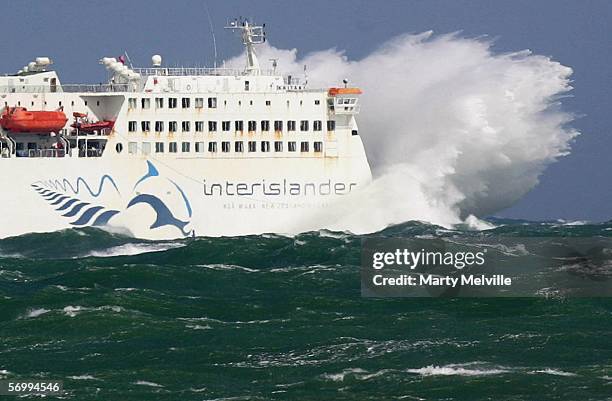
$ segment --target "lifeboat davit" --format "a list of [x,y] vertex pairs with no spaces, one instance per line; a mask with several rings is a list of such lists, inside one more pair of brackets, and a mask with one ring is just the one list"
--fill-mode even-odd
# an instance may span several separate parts
[[62,111],[29,111],[23,107],[7,107],[3,112],[0,121],[0,126],[4,129],[11,132],[24,132],[42,133],[57,132],[63,129],[68,119]]
[[94,122],[87,120],[87,114],[84,113],[74,112],[73,115],[75,118],[75,123],[71,124],[71,127],[79,129],[79,131],[84,132],[89,132],[100,131],[106,129],[112,129],[115,122],[110,120],[106,120]]

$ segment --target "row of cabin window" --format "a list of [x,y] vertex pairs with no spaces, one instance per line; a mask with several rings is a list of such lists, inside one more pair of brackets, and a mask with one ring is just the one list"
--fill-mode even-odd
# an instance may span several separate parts
[[[140,100],[141,109],[151,109],[151,98],[141,98]],[[183,97],[181,100],[181,108],[186,109],[191,108],[191,98]],[[207,97],[207,104],[208,108],[217,108],[217,97]],[[178,98],[167,98],[168,102],[168,108],[171,109],[178,108]],[[198,97],[194,99],[194,104],[195,108],[204,108],[204,98]],[[128,104],[129,108],[136,109],[138,105],[138,98],[128,98]],[[158,109],[164,108],[164,98],[157,97],[155,100],[155,108]],[[267,106],[271,106],[271,101],[266,99],[265,104]],[[320,101],[318,99],[314,101],[314,105],[319,105]],[[238,105],[242,105],[242,101],[238,101]],[[250,99],[250,105],[253,105],[253,101]],[[224,101],[225,106],[228,101]],[[303,103],[300,100],[300,105]]]
[[[236,141],[234,144],[234,153],[244,153],[244,141]],[[141,154],[151,154],[151,142],[143,142],[141,145]],[[230,140],[221,142],[221,152],[226,153],[230,152],[232,147]],[[259,148],[261,152],[270,152],[271,146],[270,141],[261,141]],[[257,152],[258,147],[256,141],[247,141],[247,149],[249,153]],[[128,142],[128,153],[133,154],[137,154],[138,142]],[[205,142],[195,142],[195,153],[201,153],[205,152]],[[319,153],[323,151],[323,142],[317,141],[312,143],[314,152]],[[164,153],[165,146],[165,142],[155,142],[155,153]],[[178,146],[177,142],[168,142],[168,149],[169,153],[178,153]],[[191,142],[181,142],[181,152],[186,153],[191,152]],[[217,142],[208,142],[207,150],[211,153],[216,153],[218,149]],[[287,143],[287,152],[297,152],[297,142],[291,141]],[[310,152],[310,142],[304,141],[300,143],[300,152]],[[274,152],[283,152],[283,141],[274,141]]]
[[[181,132],[191,132],[191,121],[181,121]],[[141,121],[141,131],[146,132],[151,132],[151,121]],[[138,127],[138,121],[128,121],[128,132],[136,132]],[[175,121],[168,121],[168,128],[169,132],[178,132],[178,123]],[[218,127],[218,121],[208,121],[208,132],[216,132]],[[261,131],[270,131],[270,121],[264,119],[260,124]],[[302,120],[300,123],[300,131],[304,132],[309,131],[309,120]],[[155,121],[155,132],[164,132],[164,121]],[[204,132],[204,121],[195,121],[195,132]],[[235,131],[244,131],[244,121],[234,121],[234,127]],[[231,129],[231,121],[222,121],[221,124],[222,131],[229,132]],[[322,131],[322,120],[315,120],[313,123],[313,131]],[[257,131],[257,121],[247,121],[248,131]],[[283,121],[278,120],[274,122],[274,131],[283,131]],[[296,131],[296,121],[287,121],[287,131]],[[327,120],[327,131],[335,131],[335,120]]]

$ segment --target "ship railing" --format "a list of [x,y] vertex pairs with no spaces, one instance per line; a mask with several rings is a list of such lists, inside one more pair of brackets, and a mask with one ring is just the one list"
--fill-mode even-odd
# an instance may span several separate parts
[[[152,67],[148,68],[133,68],[132,70],[142,76],[238,76],[249,75],[249,73],[243,69],[231,68],[190,67]],[[260,70],[259,75],[275,75],[274,70],[269,70]]]
[[66,153],[64,149],[29,149],[27,150],[16,150],[16,157],[42,158],[48,158],[65,157]]
[[0,85],[0,93],[43,93],[80,92],[97,93],[120,92],[133,92],[139,89],[132,85],[126,84],[65,84],[63,85],[52,86],[44,85]]

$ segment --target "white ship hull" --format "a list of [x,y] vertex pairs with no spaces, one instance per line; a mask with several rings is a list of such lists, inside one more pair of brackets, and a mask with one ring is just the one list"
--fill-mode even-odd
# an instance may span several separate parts
[[279,159],[213,159],[191,158],[176,159],[134,158],[89,158],[85,164],[83,159],[66,157],[62,158],[16,158],[2,160],[3,169],[16,174],[3,174],[0,180],[3,189],[0,201],[4,206],[4,212],[0,216],[0,236],[5,237],[34,232],[43,232],[91,226],[115,230],[141,238],[156,239],[171,239],[192,236],[228,236],[270,232],[279,233],[294,233],[321,228],[321,220],[328,210],[370,181],[370,171],[363,159],[311,158],[297,162],[285,161],[279,169]]

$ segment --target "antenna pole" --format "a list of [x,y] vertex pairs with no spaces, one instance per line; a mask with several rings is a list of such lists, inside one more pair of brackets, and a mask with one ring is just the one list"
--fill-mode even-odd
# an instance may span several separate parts
[[208,20],[211,34],[213,43],[214,57],[214,67],[216,70],[217,66],[217,51],[216,40],[212,21],[208,6],[206,1],[204,1],[204,5]]

